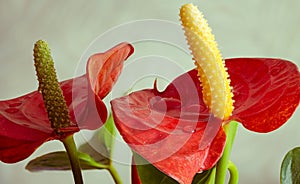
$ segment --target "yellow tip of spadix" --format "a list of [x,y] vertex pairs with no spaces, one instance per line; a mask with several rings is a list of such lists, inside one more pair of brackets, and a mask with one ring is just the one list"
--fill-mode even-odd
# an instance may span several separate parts
[[209,26],[202,13],[198,9],[197,7],[191,4],[186,4],[181,7],[180,12],[180,16],[183,28],[184,28],[186,38],[192,52],[193,58],[197,67],[199,79],[201,83],[204,101],[216,118],[227,119],[231,115],[234,108],[233,105],[233,94],[231,91],[229,76],[226,70],[225,63],[221,56],[220,52],[217,47],[217,44]]

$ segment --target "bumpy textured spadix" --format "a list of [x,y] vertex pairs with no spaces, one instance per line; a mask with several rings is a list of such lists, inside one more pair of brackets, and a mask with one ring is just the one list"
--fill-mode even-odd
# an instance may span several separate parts
[[58,81],[56,75],[54,64],[48,45],[45,41],[40,40],[35,43],[34,49],[34,59],[36,71],[39,83],[39,90],[42,94],[49,120],[51,123],[51,127],[58,132],[60,128],[68,127],[71,124],[67,105],[64,98],[63,94]]
[[199,79],[203,88],[203,96],[205,104],[209,107],[211,112],[217,117],[221,119],[226,119],[232,114],[233,108],[233,99],[232,101],[233,94],[231,91],[229,76],[226,69],[224,60],[222,58],[220,52],[217,47],[214,36],[211,32],[211,30],[203,16],[201,12],[197,8],[197,7],[191,4],[186,4],[181,7],[180,14],[182,25],[184,29],[186,38],[195,61],[195,64],[197,67]]

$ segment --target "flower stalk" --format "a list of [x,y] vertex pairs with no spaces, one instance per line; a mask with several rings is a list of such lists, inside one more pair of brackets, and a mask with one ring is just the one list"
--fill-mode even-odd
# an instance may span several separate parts
[[232,161],[229,161],[228,165],[228,169],[230,173],[230,175],[229,184],[238,184],[238,182],[239,176],[237,167],[236,167]]
[[111,162],[109,166],[107,169],[111,175],[115,183],[116,184],[122,184],[122,181],[117,171],[112,164]]
[[[216,178],[215,183],[218,184],[224,184],[225,182],[227,170],[230,162],[229,161],[233,143],[235,138],[236,133],[238,128],[238,123],[234,121],[231,121],[231,122],[223,126],[227,137],[226,144],[223,154],[221,158],[218,162],[216,166]],[[238,173],[236,172],[231,172],[232,175],[231,174],[231,178],[235,177],[236,179],[236,176],[232,176],[233,174]],[[232,169],[231,171],[233,171]]]
[[72,170],[73,176],[75,183],[76,184],[83,184],[83,180],[81,170],[80,164],[78,156],[78,153],[75,142],[74,141],[73,135],[71,135],[62,140],[62,141],[67,152],[70,162]]

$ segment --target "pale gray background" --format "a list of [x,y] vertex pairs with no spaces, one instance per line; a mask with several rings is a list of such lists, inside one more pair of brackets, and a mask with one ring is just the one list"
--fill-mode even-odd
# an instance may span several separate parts
[[[233,0],[223,1],[219,0],[211,1],[205,0],[199,1],[159,0],[139,0],[134,1],[124,0],[73,1],[69,0],[65,1],[51,0],[44,1],[34,0],[0,0],[0,56],[1,68],[0,77],[1,91],[0,96],[1,100],[12,98],[36,89],[37,85],[32,59],[32,51],[33,43],[39,39],[47,40],[52,49],[57,71],[61,80],[73,77],[80,57],[91,42],[98,36],[110,28],[129,21],[152,18],[179,22],[178,14],[180,6],[184,3],[194,2],[204,12],[212,28],[224,57],[251,56],[279,57],[291,60],[300,65],[300,55],[299,51],[300,45],[300,16],[299,12],[300,1],[296,0],[253,0],[249,1]],[[298,110],[290,121],[280,129],[269,134],[259,134],[250,132],[240,127],[233,149],[232,158],[240,170],[240,184],[250,184],[279,183],[279,171],[282,158],[288,150],[300,144],[299,126],[297,125],[300,114]],[[27,184],[32,183],[74,183],[70,172],[52,172],[30,173],[23,169],[25,165],[29,160],[50,150],[59,150],[63,148],[59,142],[55,141],[43,145],[28,159],[17,164],[11,165],[0,163],[0,184],[19,183]],[[84,173],[86,183],[112,183],[110,176],[104,171],[89,171]],[[115,163],[125,183],[129,183],[129,166]],[[79,141],[83,138],[78,134],[76,137]]]

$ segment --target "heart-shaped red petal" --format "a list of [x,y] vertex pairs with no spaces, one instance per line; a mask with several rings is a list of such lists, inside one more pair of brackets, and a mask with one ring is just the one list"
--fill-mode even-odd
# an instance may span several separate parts
[[234,59],[230,59],[226,60],[226,67],[227,65],[233,89],[235,104],[234,103],[235,109],[232,118],[242,123],[244,127],[252,131],[259,132],[270,132],[282,126],[292,115],[299,104],[300,98],[300,74],[296,65],[286,60],[279,59],[257,58],[238,58]]
[[[79,128],[97,129],[106,121],[107,115],[107,110],[105,105],[102,100],[111,90],[118,77],[122,70],[124,61],[132,54],[134,50],[133,46],[128,43],[121,43],[116,46],[105,52],[92,55],[89,59],[87,63],[87,68],[86,68],[88,84],[89,84],[88,91],[74,92],[80,96],[88,93],[88,100],[83,100],[88,104],[84,104],[86,108],[80,108],[74,109],[74,114],[77,120]],[[75,86],[81,86],[82,81],[75,81]],[[75,100],[81,101],[80,98],[75,97]],[[75,104],[81,104],[78,102]],[[74,102],[74,96],[73,99]]]
[[92,55],[89,59],[87,65],[86,71],[88,80],[91,88],[94,94],[95,94],[102,99],[111,91],[113,85],[116,81],[122,69],[124,61],[134,52],[133,46],[128,43],[121,43],[116,46],[112,48],[104,53],[100,53]]

